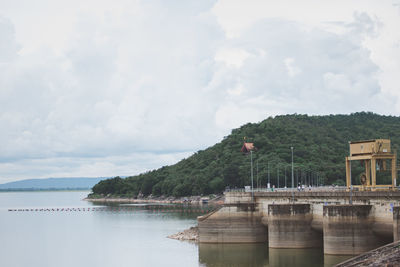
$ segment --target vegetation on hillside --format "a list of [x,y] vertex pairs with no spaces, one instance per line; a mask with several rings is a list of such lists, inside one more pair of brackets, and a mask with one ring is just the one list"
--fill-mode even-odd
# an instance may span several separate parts
[[[391,139],[392,150],[397,148],[400,144],[400,117],[388,116],[383,116],[371,113],[362,112],[348,115],[309,116],[296,114],[271,117],[259,123],[249,123],[237,129],[232,130],[231,134],[215,145],[200,151],[172,166],[165,166],[159,169],[123,179],[119,177],[101,181],[92,188],[92,197],[109,195],[125,197],[136,197],[140,194],[158,196],[175,196],[204,195],[221,192],[228,186],[232,188],[242,188],[246,185],[250,185],[250,155],[245,155],[240,152],[243,142],[243,137],[247,137],[247,142],[253,142],[257,149],[253,154],[254,176],[254,186],[265,187],[269,179],[271,185],[291,187],[291,147],[294,146],[294,168],[295,186],[299,183],[316,185],[327,184],[344,184],[345,178],[345,156],[348,155],[349,147],[348,141],[363,140],[385,138]],[[362,166],[357,165],[352,168],[354,183],[359,183],[358,176],[363,170]]]

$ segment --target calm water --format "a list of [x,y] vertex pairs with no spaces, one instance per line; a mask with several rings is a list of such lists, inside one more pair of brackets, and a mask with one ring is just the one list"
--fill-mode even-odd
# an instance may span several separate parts
[[324,256],[321,249],[270,249],[264,244],[224,244],[197,244],[168,239],[166,236],[196,225],[196,213],[183,214],[172,212],[155,212],[151,210],[141,209],[130,211],[111,211],[41,212],[29,211],[11,212],[7,209],[48,208],[87,208],[95,205],[82,200],[89,192],[14,192],[0,194],[0,266],[4,267],[21,266],[36,266],[41,267],[66,266],[174,266],[330,266],[346,258]]

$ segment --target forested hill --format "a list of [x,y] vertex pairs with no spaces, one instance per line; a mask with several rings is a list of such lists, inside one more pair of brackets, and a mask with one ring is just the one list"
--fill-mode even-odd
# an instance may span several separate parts
[[[348,141],[363,140],[385,138],[391,139],[392,149],[397,149],[400,145],[400,117],[386,116],[363,112],[348,115],[311,116],[303,115],[285,115],[267,119],[259,123],[249,123],[237,129],[232,130],[231,134],[215,145],[206,149],[202,150],[172,166],[165,166],[156,170],[123,179],[118,177],[100,182],[93,187],[93,196],[106,195],[136,197],[140,192],[144,195],[185,196],[218,193],[224,190],[226,186],[241,188],[246,185],[250,185],[250,155],[245,155],[240,152],[243,142],[243,137],[247,137],[247,142],[253,142],[257,149],[253,154],[254,170],[254,183],[265,187],[268,180],[268,172],[271,184],[276,185],[283,187],[285,183],[285,170],[287,179],[287,187],[291,186],[291,146],[294,147],[295,182],[322,184],[342,183],[345,179],[345,156],[348,155],[349,147]],[[361,166],[355,166],[354,176],[362,172]]]

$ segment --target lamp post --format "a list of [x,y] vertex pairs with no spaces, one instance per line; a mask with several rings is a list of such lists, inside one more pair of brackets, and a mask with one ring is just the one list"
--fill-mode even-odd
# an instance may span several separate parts
[[291,174],[292,178],[292,200],[294,204],[294,172],[293,157],[293,147],[291,147],[292,161],[292,176]]
[[270,186],[270,175],[269,162],[268,163],[268,186],[267,186],[269,190]]
[[259,183],[258,168],[258,158],[256,161],[256,172],[257,170],[256,174],[257,186],[258,189],[259,187]]
[[286,171],[286,165],[284,166],[284,170],[285,184],[285,188],[287,188],[287,184]]
[[277,188],[279,188],[279,165],[277,165]]

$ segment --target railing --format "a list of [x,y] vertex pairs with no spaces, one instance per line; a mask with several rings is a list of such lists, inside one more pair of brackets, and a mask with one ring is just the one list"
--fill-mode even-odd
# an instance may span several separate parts
[[[229,189],[225,189],[224,193],[229,192],[244,192],[248,193],[255,192],[293,192],[291,191],[298,192],[338,192],[349,191],[349,189],[345,186],[320,186],[318,187],[309,187],[293,188],[295,189],[289,188],[266,188],[266,187],[250,189],[240,188]],[[372,190],[372,191],[389,190],[393,190],[392,186],[380,185],[373,189]],[[371,190],[371,188],[364,188],[360,186],[353,186],[352,190],[353,192],[360,191],[371,191]],[[397,187],[394,187],[395,190],[400,190],[400,186],[395,186]]]
[[307,191],[316,192],[337,191],[346,191],[347,187],[345,186],[320,186],[318,187],[306,187],[296,188],[266,188],[266,187],[250,189],[239,188],[229,189],[225,189],[225,192],[276,192],[293,192],[291,191],[300,192],[309,192]]

